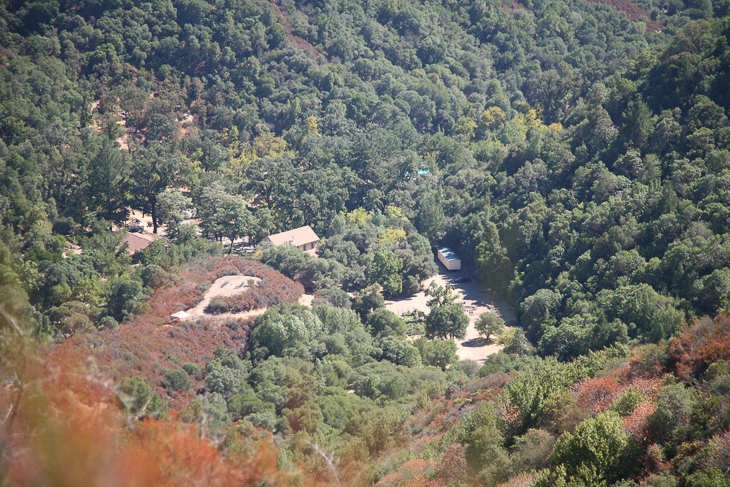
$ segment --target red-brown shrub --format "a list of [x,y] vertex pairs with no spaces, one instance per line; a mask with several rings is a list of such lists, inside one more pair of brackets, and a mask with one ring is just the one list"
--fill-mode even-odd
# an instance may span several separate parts
[[[9,485],[53,485],[82,486],[125,485],[141,487],[152,486],[220,486],[272,484],[277,486],[281,477],[277,470],[278,452],[272,441],[263,441],[247,456],[229,460],[193,426],[184,425],[178,421],[146,421],[130,429],[111,385],[101,374],[56,363],[53,367],[34,367],[24,373],[37,379],[31,382],[23,393],[14,397],[14,419],[0,424],[0,433],[4,439],[3,478]],[[5,412],[7,405],[0,396],[0,404]]]
[[435,479],[440,479],[447,485],[451,485],[455,484],[468,473],[468,466],[465,457],[464,448],[462,444],[458,443],[453,443],[443,455],[435,473]]
[[411,460],[402,465],[397,472],[386,475],[379,480],[376,485],[383,487],[426,487],[429,475],[434,469],[437,463],[427,460],[418,459]]
[[631,21],[641,21],[645,22],[647,32],[661,32],[662,28],[661,22],[651,20],[649,13],[645,10],[636,5],[629,0],[592,0],[590,1],[603,3],[607,4],[615,9],[625,13]]
[[628,384],[628,386],[633,387],[638,390],[638,392],[654,400],[655,400],[658,392],[661,387],[661,378],[648,378],[634,377]]
[[715,317],[715,319],[703,318],[679,337],[671,339],[667,348],[669,370],[675,372],[677,376],[685,380],[702,373],[712,364],[721,359],[730,359],[730,314],[726,312]]
[[498,484],[498,487],[532,487],[536,475],[533,471],[532,473],[523,472],[509,479],[506,483]]
[[650,344],[634,349],[634,355],[629,360],[629,371],[626,376],[661,377],[666,373],[666,366],[668,358],[666,346],[659,344]]
[[247,347],[248,335],[254,318],[231,320],[236,326],[223,326],[210,320],[199,320],[195,322],[182,322],[184,326],[170,325],[159,326],[143,323],[123,324],[114,330],[101,330],[70,338],[49,350],[46,358],[49,366],[76,367],[87,364],[116,382],[128,377],[138,376],[144,379],[162,399],[167,400],[173,408],[183,407],[203,384],[199,380],[189,392],[171,392],[162,387],[161,380],[166,369],[177,368],[187,361],[202,367],[213,358],[213,353],[218,346],[235,349],[241,353]]
[[641,443],[646,441],[649,435],[648,428],[648,417],[654,413],[655,408],[650,402],[642,402],[637,405],[632,413],[623,419],[623,428],[634,437],[637,441]]
[[482,400],[488,400],[500,393],[501,390],[514,374],[514,372],[504,373],[491,374],[485,377],[479,379],[475,379],[467,383],[464,388],[464,391],[468,393],[473,397]]
[[588,410],[594,415],[604,411],[610,407],[613,402],[620,396],[624,389],[612,376],[604,376],[603,377],[583,380],[571,386],[571,390],[577,400],[578,406]]

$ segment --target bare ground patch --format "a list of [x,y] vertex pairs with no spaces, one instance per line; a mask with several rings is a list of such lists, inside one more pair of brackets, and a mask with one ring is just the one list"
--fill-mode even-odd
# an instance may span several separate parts
[[[222,319],[229,318],[244,318],[257,316],[267,311],[269,307],[265,307],[248,311],[241,312],[223,313],[213,315],[205,312],[205,308],[209,305],[212,299],[216,298],[232,296],[245,292],[260,283],[261,279],[255,276],[235,275],[221,277],[215,280],[201,302],[193,308],[186,311],[191,315],[186,319],[190,320],[205,316],[209,318],[213,317]],[[311,307],[313,295],[303,294],[298,300],[299,304]]]
[[[202,301],[195,307],[186,311],[191,315],[187,319],[193,319],[204,316],[210,316],[203,311],[208,305],[212,298],[232,296],[250,289],[251,285],[248,281],[252,281],[254,286],[262,280],[258,277],[241,275],[231,275],[222,277],[215,280],[208,291],[207,290]],[[220,317],[239,317],[252,316],[263,313],[265,309],[260,310],[255,310],[243,313],[233,313],[218,315]]]

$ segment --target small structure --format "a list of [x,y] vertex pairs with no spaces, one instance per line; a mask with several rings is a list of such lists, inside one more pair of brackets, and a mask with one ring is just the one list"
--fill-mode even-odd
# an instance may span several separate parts
[[438,258],[441,263],[445,266],[447,270],[461,270],[461,260],[450,248],[444,247],[438,249]]
[[172,323],[176,323],[190,316],[190,314],[184,311],[180,311],[171,315],[172,319],[173,317]]
[[130,255],[132,255],[146,248],[155,241],[164,237],[155,234],[147,233],[130,233],[125,236],[124,241],[128,244],[127,251]]
[[320,239],[309,225],[269,236],[268,239],[275,245],[290,244],[304,251],[315,250]]

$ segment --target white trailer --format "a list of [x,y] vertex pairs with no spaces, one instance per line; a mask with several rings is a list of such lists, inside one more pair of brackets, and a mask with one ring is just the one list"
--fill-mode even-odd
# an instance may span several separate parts
[[461,270],[461,260],[450,248],[444,247],[438,249],[438,258],[441,263],[449,270]]

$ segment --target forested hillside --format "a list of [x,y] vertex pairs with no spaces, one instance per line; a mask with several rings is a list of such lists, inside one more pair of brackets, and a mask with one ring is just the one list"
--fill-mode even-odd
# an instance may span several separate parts
[[[214,483],[389,485],[728,485],[730,446],[728,317],[730,304],[730,20],[727,1],[566,1],[484,2],[183,0],[137,1],[17,1],[0,5],[0,312],[4,418],[0,438],[3,483],[24,485],[57,478],[76,484],[104,483],[102,472],[58,468],[66,459],[55,442],[91,414],[109,430],[83,430],[70,450],[83,460],[91,443],[110,443],[101,464],[115,472],[136,461],[151,483],[185,484],[197,475]],[[414,294],[435,271],[434,248],[451,246],[485,285],[514,303],[518,330],[485,364],[456,360],[449,330],[436,319],[454,312],[448,288],[431,289],[430,315],[401,318],[383,308],[383,298]],[[217,279],[231,275],[251,277],[246,293],[208,303],[205,319],[171,325],[169,314],[196,306]],[[265,245],[267,235],[309,224],[322,239],[316,258],[293,247]],[[152,231],[166,236],[131,257],[126,250],[127,223],[133,209],[152,216]],[[159,445],[168,445],[170,466],[193,450],[197,464],[170,477],[152,460],[166,458]],[[51,376],[68,387],[68,396],[32,383]],[[214,315],[262,310],[260,316],[216,321]],[[304,291],[316,297],[312,309],[295,304]],[[38,428],[51,439],[33,443]],[[118,483],[144,482],[130,473]],[[150,454],[139,459],[130,444]]]

